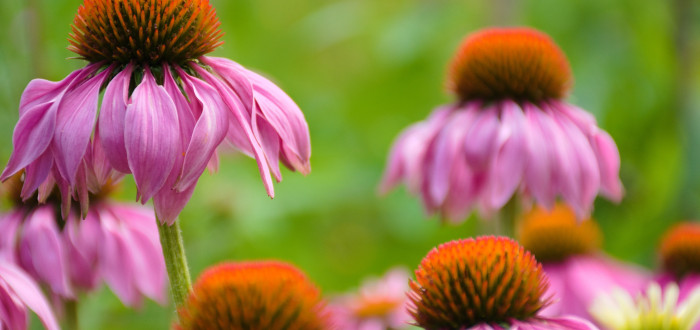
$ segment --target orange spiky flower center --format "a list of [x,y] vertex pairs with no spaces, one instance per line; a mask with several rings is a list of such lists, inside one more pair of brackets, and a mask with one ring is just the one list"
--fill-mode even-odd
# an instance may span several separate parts
[[155,66],[162,63],[170,63],[181,64],[210,52],[220,45],[222,33],[219,29],[219,22],[214,9],[207,0],[86,0],[79,9],[73,23],[69,49],[90,62],[103,62],[125,64],[131,62]]
[[301,271],[286,263],[272,261],[258,262],[224,263],[206,270],[194,285],[192,293],[184,307],[179,310],[180,323],[177,327],[181,329],[267,329],[271,330],[292,329],[323,329],[327,323],[325,309],[318,289]]
[[474,100],[488,100],[511,99],[535,102],[548,99],[559,99],[565,96],[572,83],[571,71],[566,57],[550,37],[543,33],[531,28],[491,28],[479,31],[468,36],[460,46],[450,66],[449,86],[463,101]]
[[700,274],[700,223],[688,222],[678,224],[673,227],[663,236],[660,248],[660,252],[664,268],[668,271],[672,273],[680,279],[688,273],[693,273]]
[[523,217],[519,230],[519,241],[525,248],[533,253],[539,262],[554,262],[561,261],[573,255],[594,253],[599,250],[602,243],[602,236],[599,226],[591,218],[579,222],[574,212],[569,206],[560,203],[554,206],[551,211],[541,207],[534,208]]
[[409,310],[417,325],[426,329],[465,329],[481,323],[508,323],[511,319],[526,320],[536,315],[539,310],[549,304],[549,300],[542,297],[549,286],[541,266],[530,253],[513,240],[505,237],[494,237],[490,236],[459,240],[446,243],[432,250],[423,260],[415,273],[416,280],[410,282],[410,291],[408,295],[410,303]]

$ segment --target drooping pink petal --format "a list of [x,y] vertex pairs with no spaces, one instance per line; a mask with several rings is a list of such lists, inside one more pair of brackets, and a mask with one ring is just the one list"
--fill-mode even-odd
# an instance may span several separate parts
[[129,166],[133,174],[141,199],[144,203],[161,189],[172,169],[179,151],[180,141],[179,124],[175,105],[165,89],[157,84],[149,69],[146,69],[142,82],[137,86],[132,95],[131,102],[127,107],[125,118],[125,126],[130,128],[125,133],[126,150]]
[[596,153],[601,177],[601,190],[602,194],[613,201],[618,202],[622,199],[624,192],[619,176],[620,164],[620,156],[616,145],[611,136],[606,131],[598,130],[593,137],[592,144]]
[[51,171],[53,164],[53,156],[51,148],[47,148],[43,154],[25,168],[24,179],[23,186],[22,184],[21,198],[25,201],[32,197],[34,193],[39,187],[48,177]]
[[[27,329],[28,327],[29,316],[26,308],[22,302],[14,293],[7,283],[0,277],[0,329]],[[0,265],[5,262],[0,260]]]
[[56,124],[56,115],[58,106],[64,94],[71,86],[96,70],[98,65],[91,65],[82,69],[76,70],[60,82],[52,82],[44,80],[36,79],[29,83],[22,96],[19,110],[20,118],[13,132],[13,152],[0,178],[3,181],[10,177],[42,155],[49,146],[53,137]]
[[97,114],[98,99],[101,87],[105,79],[111,72],[112,66],[91,78],[71,88],[63,97],[58,105],[56,113],[56,126],[53,139],[53,147],[55,163],[61,174],[72,186],[75,182],[75,176],[90,141]]
[[434,152],[427,155],[428,162],[427,181],[429,184],[429,192],[431,197],[435,203],[440,204],[444,201],[450,188],[450,185],[457,182],[451,181],[451,174],[459,156],[464,157],[463,148],[465,135],[468,128],[472,125],[475,112],[466,109],[462,110],[457,110],[450,118],[446,125],[437,136],[433,143]]
[[121,172],[126,173],[130,173],[128,160],[125,143],[125,117],[128,100],[129,86],[133,69],[133,65],[130,63],[110,81],[105,90],[101,106],[98,124],[99,130],[99,135],[106,152],[106,155],[112,167]]
[[228,129],[228,110],[222,99],[214,88],[197,78],[190,77],[184,71],[180,71],[180,76],[184,83],[188,85],[192,91],[190,98],[191,102],[197,102],[201,105],[202,112],[198,119],[191,137],[189,145],[187,149],[181,174],[179,179],[175,186],[175,190],[182,191],[196,182],[206,167],[213,155],[215,150],[224,138]]
[[552,142],[548,140],[539,119],[537,112],[542,111],[533,105],[525,103],[524,108],[526,119],[526,125],[525,132],[527,156],[527,162],[524,179],[530,193],[534,196],[538,203],[550,209],[554,206],[556,193],[553,181],[553,157]]
[[510,199],[520,184],[523,176],[525,165],[525,117],[523,111],[518,105],[511,101],[504,101],[501,105],[501,118],[502,122],[499,131],[499,146],[491,164],[489,183],[490,195],[489,202],[493,208],[499,209],[505,205]]
[[16,262],[15,248],[20,224],[24,216],[24,210],[16,210],[9,213],[0,215],[0,260],[5,260],[9,262]]
[[230,112],[232,121],[238,127],[234,128],[242,130],[247,137],[253,150],[260,174],[267,192],[270,197],[274,197],[274,189],[272,185],[272,180],[267,160],[258,140],[252,131],[250,121],[245,118],[250,118],[245,109],[241,107],[241,103],[239,97],[226,85],[217,78],[207,71],[195,65],[195,71],[217,90]]
[[95,212],[91,210],[84,219],[80,219],[74,214],[66,220],[66,223],[62,233],[65,241],[68,255],[70,259],[69,267],[69,271],[72,284],[82,289],[89,290],[94,289],[98,282],[99,274],[97,270],[98,256],[98,251],[102,243],[101,236],[100,222]]
[[27,166],[41,156],[48,148],[53,137],[56,121],[56,113],[57,103],[44,103],[25,112],[19,119],[13,132],[13,152],[5,169],[0,177],[0,180],[5,180]]
[[191,108],[200,105],[199,103],[191,103],[187,101],[178,87],[173,78],[169,67],[164,67],[165,77],[164,87],[175,103],[178,113],[178,118],[181,138],[179,152],[174,165],[168,178],[160,191],[153,196],[153,201],[155,210],[158,220],[162,223],[173,224],[177,217],[189,200],[195,188],[195,183],[180,192],[173,189],[182,171],[186,153],[196,122],[193,112],[197,112],[201,113],[201,110],[194,110]]
[[253,114],[253,124],[252,129],[257,132],[263,149],[266,155],[271,171],[277,182],[281,182],[281,174],[279,166],[281,144],[279,135],[269,123],[260,117],[261,116],[257,112]]
[[579,204],[580,198],[579,180],[580,176],[580,168],[576,157],[567,142],[568,140],[561,128],[551,117],[551,116],[543,111],[538,112],[539,121],[548,141],[550,141],[553,161],[551,169],[553,181],[558,193],[562,195],[567,202],[575,209],[577,213],[581,213],[583,206]]
[[389,164],[383,175],[382,181],[380,185],[380,192],[385,193],[394,186],[401,180],[404,180],[409,190],[414,193],[418,193],[421,189],[424,174],[425,160],[424,158],[429,147],[437,134],[449,117],[453,110],[451,106],[443,106],[434,110],[427,120],[413,124],[404,130],[395,141],[389,155]]
[[106,206],[104,212],[111,212],[114,216],[114,218],[120,220],[123,228],[132,237],[132,243],[130,252],[134,257],[134,266],[133,268],[136,288],[144,295],[162,304],[166,303],[166,273],[163,254],[161,248],[157,226],[151,211],[124,205],[113,205]]
[[27,217],[23,229],[19,247],[19,256],[21,265],[30,273],[39,279],[48,283],[54,293],[66,298],[73,298],[74,296],[68,277],[68,264],[60,234],[52,207],[48,206],[44,206],[36,210]]
[[302,112],[293,100],[277,86],[268,80],[257,74],[251,71],[246,70],[247,77],[252,82],[256,108],[263,116],[268,123],[273,127],[280,137],[282,147],[287,157],[291,162],[294,167],[291,169],[299,171],[305,174],[309,172],[309,159],[311,155],[311,150],[308,126]]
[[498,147],[499,131],[500,123],[498,113],[498,109],[493,107],[480,110],[481,113],[470,128],[463,128],[468,131],[464,143],[466,158],[471,168],[477,170],[486,169]]
[[102,275],[106,283],[125,305],[132,306],[139,306],[141,302],[135,283],[134,262],[134,256],[131,252],[131,246],[133,243],[120,224],[119,220],[114,217],[110,212],[103,212],[99,214],[102,230],[99,268]]
[[9,263],[4,262],[0,262],[0,280],[5,282],[12,291],[22,302],[25,305],[35,312],[41,321],[48,330],[58,330],[59,326],[48,303],[44,297],[39,287],[32,281],[33,280],[18,268]]

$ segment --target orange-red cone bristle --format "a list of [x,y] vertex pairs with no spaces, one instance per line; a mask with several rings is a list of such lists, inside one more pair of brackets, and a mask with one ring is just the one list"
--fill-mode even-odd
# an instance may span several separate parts
[[694,222],[685,222],[674,226],[663,236],[660,248],[660,252],[664,268],[679,278],[689,273],[693,273],[700,274],[700,223]]
[[221,44],[222,33],[219,29],[219,22],[214,9],[207,0],[86,0],[79,9],[73,23],[69,49],[90,62],[129,63],[156,65],[162,63],[179,63],[196,58],[212,51]]
[[568,62],[564,54],[546,34],[530,28],[491,28],[479,31],[468,36],[460,46],[451,64],[449,78],[449,87],[464,100],[488,100],[509,99],[535,102],[548,99],[559,99],[565,96],[573,82]]
[[539,262],[554,262],[563,260],[572,255],[592,253],[600,249],[602,242],[602,235],[599,227],[591,218],[583,221],[578,221],[575,213],[570,207],[560,202],[550,210],[541,207],[537,207],[525,214],[518,230],[518,240],[526,249],[534,254]]
[[539,310],[548,304],[548,300],[542,298],[548,287],[546,278],[541,266],[530,253],[510,238],[490,236],[454,241],[443,244],[430,252],[423,260],[415,273],[416,280],[410,282],[409,298],[411,306],[409,310],[418,326],[428,329],[464,329],[482,323],[505,323],[513,319],[525,320],[536,315]]
[[225,263],[211,268],[204,272],[195,284],[191,295],[184,307],[179,310],[180,322],[175,328],[187,330],[194,329],[266,329],[272,330],[293,329],[303,330],[324,329],[328,325],[326,312],[318,289],[300,270],[286,263],[273,261],[257,262]]

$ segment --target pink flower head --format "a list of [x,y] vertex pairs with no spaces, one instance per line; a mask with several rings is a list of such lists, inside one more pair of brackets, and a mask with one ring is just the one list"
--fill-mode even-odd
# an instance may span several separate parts
[[[663,236],[660,247],[660,251],[661,263],[663,267],[662,272],[658,275],[657,280],[662,287],[673,282],[677,282],[680,290],[679,301],[683,302],[693,290],[700,289],[700,223],[696,222],[681,222],[671,227]],[[697,329],[700,329],[700,323]]]
[[[150,6],[140,7],[140,2],[126,2],[111,0],[84,1],[74,21],[70,49],[89,62],[87,66],[72,73],[62,81],[32,80],[24,91],[20,104],[20,117],[13,134],[13,153],[0,179],[4,180],[24,169],[26,177],[22,198],[30,197],[51,174],[63,191],[63,200],[86,187],[80,168],[89,151],[97,149],[104,153],[103,169],[133,174],[138,190],[138,198],[144,203],[152,198],[159,220],[171,224],[190,198],[199,177],[206,167],[216,168],[218,147],[225,141],[256,160],[267,193],[273,197],[272,177],[280,181],[279,161],[291,169],[305,174],[309,172],[310,144],[308,128],[302,113],[292,99],[270,81],[230,60],[204,56],[222,43],[218,19],[208,0],[153,1]],[[103,92],[102,103],[97,101]]]
[[0,217],[0,256],[15,261],[37,281],[46,285],[54,295],[63,299],[76,299],[78,291],[92,291],[103,281],[109,285],[126,306],[140,307],[144,296],[162,303],[167,301],[165,294],[166,274],[156,221],[151,211],[139,206],[117,204],[104,200],[104,196],[90,194],[92,206],[82,219],[79,209],[70,209],[66,217],[62,217],[55,192],[47,197],[46,204],[37,204],[32,201],[25,204],[17,204],[11,212]]
[[474,209],[487,215],[501,208],[518,193],[525,200],[533,200],[550,208],[559,196],[569,203],[581,218],[591,211],[593,201],[598,193],[616,201],[621,199],[623,191],[618,175],[620,162],[618,150],[610,135],[598,127],[593,116],[563,100],[572,84],[571,72],[564,54],[547,35],[530,28],[494,28],[480,31],[468,36],[460,47],[451,65],[449,86],[459,96],[456,103],[437,108],[428,118],[405,129],[394,143],[380,189],[385,192],[403,181],[412,193],[420,195],[428,214],[438,213],[447,220],[462,221]]
[[564,204],[556,204],[551,211],[538,206],[526,214],[521,222],[518,235],[520,243],[529,251],[533,253],[542,266],[549,279],[550,286],[547,295],[552,296],[552,304],[542,310],[542,315],[552,316],[565,314],[591,319],[588,308],[597,295],[615,288],[620,288],[632,294],[638,293],[645,289],[651,278],[647,272],[637,267],[619,262],[604,254],[600,249],[602,242],[602,235],[598,226],[591,218],[579,222],[572,209]]
[[43,295],[38,285],[23,271],[11,262],[0,258],[0,328],[5,329],[20,330],[28,328],[28,318],[27,307],[35,312],[47,330],[58,330],[59,326],[49,305],[46,299]]
[[334,324],[338,330],[372,330],[397,329],[404,328],[411,319],[406,309],[406,293],[408,289],[409,272],[402,268],[396,268],[388,272],[381,279],[372,279],[364,283],[357,293],[352,293],[340,298],[330,306],[334,320]]
[[410,282],[409,301],[409,311],[417,326],[428,329],[597,329],[593,324],[575,317],[543,317],[540,312],[550,303],[550,298],[546,293],[549,285],[541,264],[527,251],[515,241],[505,237],[484,236],[448,242],[439,246],[428,253],[415,272],[416,280]]

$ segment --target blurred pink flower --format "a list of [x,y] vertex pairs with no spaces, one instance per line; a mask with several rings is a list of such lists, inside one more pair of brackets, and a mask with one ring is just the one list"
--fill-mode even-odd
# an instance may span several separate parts
[[27,307],[35,312],[47,330],[58,330],[59,327],[49,304],[43,295],[38,285],[24,272],[10,261],[0,258],[0,329],[21,330],[28,328],[28,318]]
[[405,328],[411,319],[406,308],[409,274],[408,270],[401,268],[396,268],[389,271],[381,278],[367,280],[358,291],[338,298],[329,307],[332,312],[333,323],[338,330],[369,330],[400,329]]
[[450,87],[460,97],[456,103],[437,108],[426,120],[412,125],[405,129],[394,142],[380,188],[384,193],[403,181],[412,193],[420,195],[425,209],[430,214],[439,213],[444,219],[460,222],[476,209],[487,215],[500,209],[518,193],[526,202],[532,200],[551,208],[558,196],[571,204],[580,218],[588,215],[598,192],[615,201],[621,200],[623,189],[618,175],[620,163],[618,150],[610,135],[598,127],[594,116],[562,100],[570,88],[572,78],[565,55],[547,35],[529,28],[504,28],[483,30],[466,37],[451,66]]
[[569,315],[590,319],[589,307],[598,294],[618,287],[634,295],[645,289],[651,279],[650,273],[638,267],[622,263],[604,254],[600,249],[602,242],[602,234],[597,224],[591,219],[579,221],[571,208],[559,202],[550,210],[538,207],[525,214],[520,224],[518,235],[519,240],[524,247],[535,255],[549,279],[550,285],[546,295],[552,297],[552,303],[543,309],[541,314],[546,316]]
[[92,291],[103,279],[127,306],[136,307],[141,305],[143,295],[164,304],[167,300],[165,289],[166,274],[156,221],[151,211],[139,206],[113,203],[92,195],[93,204],[82,220],[79,210],[71,209],[64,221],[60,214],[55,197],[49,197],[47,204],[18,204],[11,212],[0,217],[0,256],[16,262],[40,283],[45,283],[55,296],[65,299],[76,299],[78,291]]
[[[30,197],[51,174],[64,191],[63,198],[69,198],[73,190],[82,191],[86,183],[80,179],[80,168],[87,153],[93,149],[103,150],[108,166],[120,172],[133,174],[142,204],[152,198],[158,219],[171,224],[190,198],[199,177],[206,167],[216,169],[218,162],[216,150],[225,140],[256,160],[267,193],[273,197],[272,176],[280,182],[279,160],[291,169],[305,174],[309,172],[310,142],[307,124],[301,111],[288,95],[270,81],[230,60],[203,56],[221,44],[218,18],[208,1],[200,1],[191,5],[179,5],[177,0],[164,15],[149,12],[164,5],[160,0],[157,6],[145,6],[142,12],[153,21],[121,20],[122,16],[128,16],[134,3],[128,2],[116,9],[98,1],[86,1],[80,8],[74,22],[70,49],[90,63],[58,82],[37,79],[30,82],[23,93],[19,109],[19,119],[13,134],[13,153],[0,179],[4,180],[24,169],[27,187],[23,191],[23,198]],[[171,29],[174,23],[183,25],[183,29]],[[170,28],[162,26],[163,22],[170,22]],[[132,39],[150,41],[134,43]],[[105,92],[100,105],[100,92]]]

